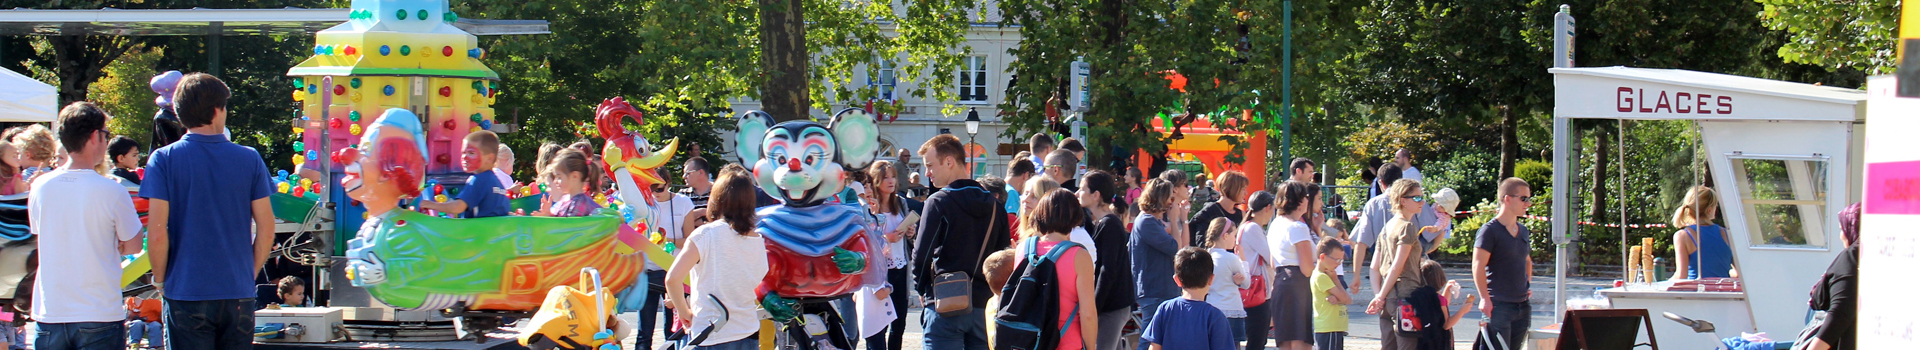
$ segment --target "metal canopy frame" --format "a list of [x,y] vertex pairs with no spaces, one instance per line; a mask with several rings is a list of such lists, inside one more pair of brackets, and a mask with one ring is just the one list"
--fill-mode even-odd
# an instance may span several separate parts
[[[106,8],[94,10],[55,10],[19,8],[0,11],[0,35],[62,36],[67,35],[173,36],[199,35],[220,36],[285,34],[296,35],[309,35],[347,21],[351,10],[344,8],[315,9],[289,7],[277,9],[128,9]],[[459,18],[453,25],[474,35],[521,35],[550,34],[546,20],[494,20]]]

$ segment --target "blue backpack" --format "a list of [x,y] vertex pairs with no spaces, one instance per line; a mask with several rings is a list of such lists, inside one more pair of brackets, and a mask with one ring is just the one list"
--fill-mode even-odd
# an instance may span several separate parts
[[1077,315],[1078,305],[1073,305],[1069,318],[1063,324],[1059,317],[1059,293],[1062,283],[1074,283],[1074,281],[1059,281],[1056,272],[1057,261],[1063,254],[1079,244],[1069,241],[1060,241],[1042,256],[1037,251],[1038,237],[1030,237],[1021,242],[1020,251],[1025,257],[1015,270],[1020,272],[1017,279],[1010,281],[1003,289],[1000,309],[996,311],[994,319],[996,335],[995,350],[1051,350],[1057,347],[1066,329],[1060,325],[1069,325],[1073,322],[1072,315]]

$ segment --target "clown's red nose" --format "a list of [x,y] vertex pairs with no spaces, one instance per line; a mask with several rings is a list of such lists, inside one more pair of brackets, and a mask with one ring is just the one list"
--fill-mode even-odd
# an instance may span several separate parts
[[790,171],[796,172],[801,171],[801,161],[797,158],[792,158],[788,160],[788,166]]

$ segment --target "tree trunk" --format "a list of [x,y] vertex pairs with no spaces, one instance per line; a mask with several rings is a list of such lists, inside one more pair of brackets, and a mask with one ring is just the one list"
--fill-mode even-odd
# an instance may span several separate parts
[[1517,157],[1520,150],[1517,134],[1517,117],[1510,107],[1502,105],[1499,109],[1502,117],[1501,134],[1500,173],[1500,178],[1513,177]]
[[1610,153],[1613,147],[1613,139],[1605,129],[1595,128],[1592,135],[1596,141],[1593,154],[1595,156],[1587,191],[1592,195],[1591,205],[1587,207],[1588,211],[1587,220],[1601,223],[1606,216],[1608,190],[1608,172],[1611,168],[1609,164],[1613,157]]
[[59,103],[63,106],[68,103],[87,100],[88,88],[103,75],[103,69],[137,44],[131,39],[123,37],[101,36],[51,36],[47,38],[53,49],[56,63],[55,72],[60,79],[58,90]]
[[762,110],[768,113],[778,122],[807,119],[810,113],[809,76],[807,70],[810,57],[806,47],[804,18],[802,5],[804,0],[759,0],[763,81],[761,85]]

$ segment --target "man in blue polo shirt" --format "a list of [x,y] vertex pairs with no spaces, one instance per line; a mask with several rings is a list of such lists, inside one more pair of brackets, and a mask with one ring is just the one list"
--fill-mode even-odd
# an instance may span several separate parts
[[169,349],[251,349],[255,287],[254,278],[268,256],[274,237],[268,170],[259,154],[250,148],[231,143],[223,133],[227,119],[228,86],[214,76],[196,72],[183,78],[174,94],[174,110],[189,132],[182,140],[153,151],[139,195],[149,199],[149,251],[153,272],[153,284],[160,287],[166,303],[164,316]]

